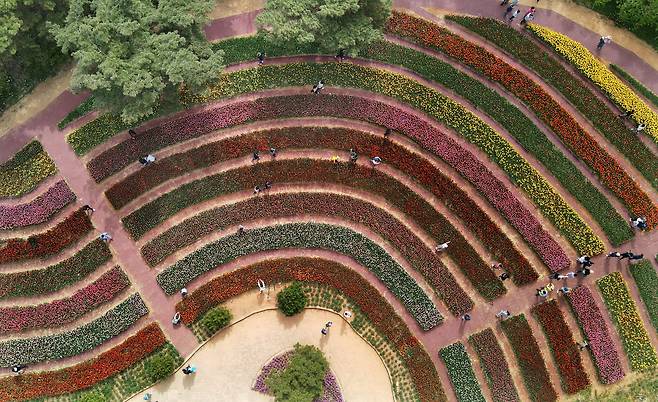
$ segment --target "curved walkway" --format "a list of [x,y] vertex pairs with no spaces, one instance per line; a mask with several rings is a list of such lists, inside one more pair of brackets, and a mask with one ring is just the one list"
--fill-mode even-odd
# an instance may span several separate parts
[[[270,401],[273,399],[250,389],[261,368],[273,356],[293,347],[295,343],[315,345],[323,351],[347,401],[393,401],[390,382],[386,368],[375,351],[351,329],[348,323],[338,315],[328,311],[307,309],[302,313],[293,317],[287,317],[275,310],[262,311],[234,324],[213,337],[190,358],[187,363],[198,366],[198,371],[194,375],[186,376],[179,372],[146,391],[153,394],[153,400],[226,401]],[[252,312],[274,307],[274,297],[267,300],[253,291],[229,301],[228,308],[240,318]],[[322,336],[320,330],[328,320],[334,322],[328,336]],[[130,401],[143,401],[143,392],[133,397]]]

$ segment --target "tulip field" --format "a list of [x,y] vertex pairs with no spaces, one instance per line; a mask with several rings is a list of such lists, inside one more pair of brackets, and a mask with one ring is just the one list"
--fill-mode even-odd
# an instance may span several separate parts
[[[276,305],[282,289],[297,283],[309,299],[303,307],[332,315],[335,327],[323,335],[318,327],[307,329],[321,349],[351,330],[380,357],[370,363],[384,366],[394,401],[594,401],[611,390],[623,392],[638,378],[654,378],[658,370],[658,169],[658,114],[643,96],[610,71],[607,62],[570,37],[534,22],[523,28],[490,18],[451,14],[442,19],[396,7],[385,25],[383,36],[341,61],[310,46],[268,48],[263,66],[254,59],[268,44],[262,36],[249,34],[213,41],[228,66],[204,92],[179,87],[180,101],[132,125],[110,110],[99,109],[86,94],[69,95],[62,117],[34,120],[51,128],[10,131],[7,149],[0,149],[0,401],[109,401],[167,399],[167,389],[177,387],[180,368],[193,362],[204,376],[204,362],[193,357],[197,348],[222,347],[223,331],[238,331],[236,324]],[[350,349],[337,356],[329,353],[321,401],[368,400],[351,394],[350,381],[337,367],[349,367]],[[267,378],[288,368],[298,338],[261,364],[243,398],[271,396]],[[304,312],[294,317],[278,316],[284,332],[289,321],[304,327]],[[220,325],[207,324],[225,308],[232,314]],[[591,256],[591,271],[583,272],[576,258]],[[326,85],[320,94],[311,93],[311,86],[322,79]],[[646,220],[644,231],[630,223],[639,216]],[[644,258],[609,254],[614,251],[644,254]],[[153,164],[137,162],[147,154],[157,157]],[[618,116],[630,108],[637,110],[631,119]],[[645,131],[633,133],[636,123],[647,123]],[[537,293],[550,283],[546,297]]]

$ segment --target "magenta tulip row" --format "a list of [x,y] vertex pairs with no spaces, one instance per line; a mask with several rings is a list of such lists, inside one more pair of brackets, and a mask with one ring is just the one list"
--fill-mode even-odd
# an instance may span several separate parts
[[236,102],[228,105],[208,107],[163,123],[140,134],[139,139],[125,141],[104,152],[87,165],[92,175],[98,182],[122,169],[143,154],[155,151],[164,147],[214,131],[251,121],[291,117],[332,116],[366,121],[401,132],[444,160],[474,185],[522,235],[552,272],[566,268],[570,263],[566,254],[552,236],[544,230],[536,218],[515,196],[478,158],[442,132],[434,128],[427,120],[409,113],[394,106],[363,97],[338,95],[320,97],[304,95],[267,97],[247,102]]
[[601,311],[595,301],[591,290],[585,286],[579,286],[567,295],[568,299],[582,329],[586,336],[602,383],[607,384],[615,383],[623,378],[625,374],[622,367],[620,359]]
[[79,290],[70,297],[34,306],[0,308],[0,334],[19,332],[31,329],[37,329],[52,328],[67,324],[75,320],[101,305],[112,300],[127,287],[131,284],[125,273],[117,266],[104,274],[85,288]]
[[43,223],[49,220],[55,214],[77,198],[63,179],[56,183],[43,194],[37,197],[28,203],[8,206],[0,206],[0,229],[14,229]]

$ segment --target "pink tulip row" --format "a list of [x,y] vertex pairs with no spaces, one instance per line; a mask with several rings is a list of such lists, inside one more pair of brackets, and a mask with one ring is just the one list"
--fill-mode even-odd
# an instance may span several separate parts
[[442,132],[433,128],[428,121],[391,105],[358,96],[330,95],[325,96],[298,95],[288,96],[263,97],[254,101],[233,103],[228,105],[205,108],[197,112],[183,115],[141,133],[137,140],[127,140],[104,152],[87,165],[92,175],[98,182],[113,174],[136,160],[139,156],[216,130],[233,126],[250,121],[290,117],[333,116],[368,121],[403,133],[443,159],[474,185],[503,215],[522,235],[552,272],[566,268],[570,262],[565,252],[550,234],[544,230],[538,220],[492,172],[470,152]]
[[31,329],[40,329],[57,327],[71,322],[112,299],[131,284],[124,272],[117,266],[104,274],[85,288],[79,290],[70,297],[34,306],[0,308],[0,334],[24,331]]
[[571,292],[567,294],[568,299],[581,327],[587,338],[602,383],[607,384],[615,383],[623,378],[625,374],[622,367],[617,351],[610,335],[610,333],[599,308],[595,301],[591,290],[585,286],[579,286]]
[[64,180],[56,183],[43,194],[28,203],[18,205],[4,206],[0,206],[0,229],[14,229],[42,223],[46,222],[56,213],[75,200],[76,197]]

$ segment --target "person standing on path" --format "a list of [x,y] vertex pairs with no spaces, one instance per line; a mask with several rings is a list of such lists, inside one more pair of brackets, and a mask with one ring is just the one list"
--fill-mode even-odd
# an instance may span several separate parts
[[563,294],[565,294],[570,293],[571,289],[571,288],[565,286],[563,287],[562,287],[557,291]]
[[86,216],[91,216],[95,210],[95,209],[90,206],[91,205],[85,204],[82,208],[82,210],[88,215]]
[[503,272],[499,277],[500,280],[503,281],[504,281],[510,278],[510,276],[507,272]]
[[639,133],[645,129],[646,128],[646,124],[642,123],[639,123],[637,127],[633,129],[634,132]]
[[619,259],[621,256],[621,254],[619,252],[615,251],[607,254],[606,257],[607,258],[615,257]]
[[258,52],[257,54],[258,64],[263,66],[265,58],[265,53],[263,52]]
[[135,140],[137,135],[137,134],[134,129],[129,129],[128,132],[129,135],[132,140]]
[[639,217],[634,219],[632,217],[630,220],[633,226],[639,229],[645,231],[648,227],[646,222],[646,218],[642,217]]
[[576,274],[582,275],[584,277],[588,276],[592,273],[594,272],[594,271],[584,267],[583,269],[577,271]]
[[451,241],[446,241],[448,242],[445,242],[436,246],[435,250],[437,251],[435,252],[440,252],[445,250],[447,249],[450,242]]
[[520,12],[519,8],[518,10],[517,8],[512,14],[508,20],[510,23],[517,17]]
[[471,318],[470,314],[466,313],[467,314],[463,314],[460,318],[462,321],[467,322],[465,321],[470,321],[471,319]]
[[276,148],[272,147],[270,147],[270,151],[269,149],[270,154],[273,159],[276,158],[277,154],[277,152]]
[[597,50],[599,50],[599,51],[607,44],[611,42],[612,38],[609,36],[601,36],[597,45]]
[[101,240],[107,243],[108,243],[112,240],[112,236],[107,232],[102,232],[99,237],[100,239]]
[[514,8],[514,6],[513,5],[509,5],[506,9],[506,10],[503,15],[503,18],[507,18],[506,17]]
[[502,310],[495,315],[498,319],[503,320],[504,320],[512,315],[511,314],[509,311],[510,310]]
[[260,152],[258,150],[254,150],[252,156],[252,163],[254,162],[258,162],[260,158]]
[[520,25],[525,25],[529,22],[531,22],[534,18],[534,13],[529,13],[531,14],[526,14],[520,22]]
[[634,256],[634,254],[630,251],[624,253],[621,253],[619,260],[622,260],[626,258],[632,259]]
[[380,164],[382,163],[382,159],[378,156],[376,156],[371,159],[371,163],[375,166]]

